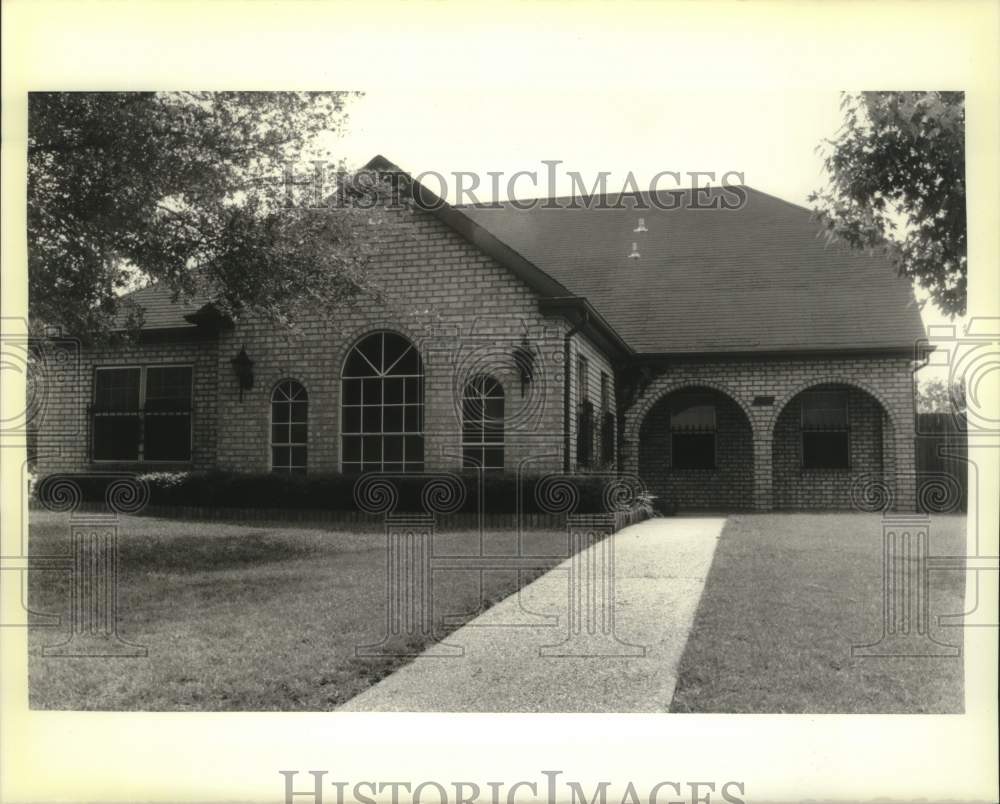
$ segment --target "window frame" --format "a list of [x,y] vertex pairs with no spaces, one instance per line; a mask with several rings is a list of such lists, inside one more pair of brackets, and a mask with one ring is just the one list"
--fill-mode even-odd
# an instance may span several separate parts
[[[703,429],[689,428],[679,428],[674,426],[674,405],[669,405],[669,417],[668,424],[670,435],[670,470],[680,472],[710,472],[715,473],[719,471],[718,448],[718,403],[706,396],[703,405],[712,409],[712,427]],[[676,439],[677,435],[712,435],[712,465],[708,467],[677,466],[677,458]],[[699,394],[693,394],[690,396],[702,396]]]
[[[138,363],[93,365],[92,388],[88,413],[89,439],[89,459],[92,464],[113,465],[170,465],[189,464],[193,463],[194,426],[195,364],[191,362],[139,364]],[[191,374],[190,395],[188,413],[190,421],[187,459],[149,459],[145,457],[146,435],[146,410],[148,370],[162,368],[188,368]],[[96,458],[96,433],[93,420],[99,415],[96,405],[97,385],[97,376],[99,371],[126,370],[136,370],[140,371],[138,400],[135,414],[139,422],[139,430],[136,459],[104,458]]]
[[[495,473],[506,471],[506,391],[503,385],[494,375],[486,373],[478,373],[466,381],[463,385],[461,401],[461,433],[462,469]],[[466,434],[466,405],[467,401],[477,401],[482,403],[482,415],[472,423],[479,426],[481,437],[480,441],[468,441]],[[468,390],[478,380],[491,382],[494,388],[499,390],[499,396],[489,396],[481,393],[476,396],[470,396]],[[498,399],[501,403],[501,417],[497,419],[487,417],[485,401]],[[496,450],[500,450],[500,466],[486,466],[485,454],[487,450]],[[498,441],[486,441],[486,435],[489,423],[499,422],[499,433],[500,437]],[[471,464],[466,463],[470,458],[466,450],[475,450],[478,454],[478,461]]]
[[[815,472],[836,472],[840,473],[852,471],[853,458],[851,444],[851,417],[850,390],[845,388],[813,388],[802,391],[799,403],[799,461],[800,473]],[[807,433],[840,433],[844,436],[846,461],[843,466],[807,466],[805,458],[805,441]],[[805,426],[805,401],[811,395],[820,393],[828,394],[835,393],[842,394],[844,402],[844,428],[821,428]]]
[[[268,447],[269,471],[273,473],[292,474],[307,474],[309,465],[309,393],[305,383],[293,377],[285,377],[273,384],[269,400]],[[291,399],[275,400],[274,396],[280,387],[289,383],[293,383],[300,387],[305,394],[305,399],[300,403],[305,405],[306,413],[304,424],[306,431],[305,442],[292,442],[276,444],[274,440],[274,406],[276,402],[285,404],[289,406],[289,415],[293,405],[300,402]],[[274,463],[274,450],[275,446],[288,448],[291,457],[291,448],[300,446],[305,449],[305,461],[301,468],[293,465],[276,467]],[[289,417],[289,434],[292,421]]]
[[[426,369],[424,360],[415,340],[397,330],[382,328],[369,331],[355,339],[345,353],[341,365],[339,383],[338,416],[339,444],[338,468],[341,473],[393,472],[416,474],[426,471]],[[406,342],[418,360],[419,374],[388,374],[406,355],[406,349],[386,367],[384,339],[388,334]],[[367,468],[364,453],[364,439],[367,435],[380,438],[380,454],[377,468]],[[360,347],[374,336],[382,336],[381,368],[374,366]],[[388,377],[403,380],[402,402],[385,403],[385,381]],[[399,407],[402,418],[402,431],[384,431],[386,407]],[[356,351],[376,373],[361,375],[350,375],[346,373],[348,365]],[[401,438],[402,459],[387,461],[385,455],[385,439],[387,435]],[[365,431],[364,412],[366,408],[379,410],[380,430],[376,431]],[[359,438],[360,460],[345,461],[345,438]],[[359,431],[345,432],[345,409],[358,409],[360,413]],[[379,380],[379,403],[364,402],[365,381]],[[346,384],[349,380],[360,381],[361,401],[346,403]],[[419,438],[420,461],[408,459],[406,443],[408,438]],[[418,401],[407,402],[407,380],[416,379]],[[417,430],[407,430],[407,409],[415,409]],[[400,469],[385,469],[387,463],[401,465]]]

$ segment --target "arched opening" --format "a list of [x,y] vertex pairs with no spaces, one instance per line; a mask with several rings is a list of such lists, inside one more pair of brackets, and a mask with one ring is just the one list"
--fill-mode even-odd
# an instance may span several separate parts
[[788,400],[775,419],[772,449],[772,483],[774,507],[788,509],[849,509],[853,507],[852,488],[862,474],[875,482],[892,483],[895,452],[893,426],[881,402],[865,390],[845,383],[820,383],[801,390]]
[[271,467],[273,472],[305,473],[307,469],[308,427],[308,397],[305,387],[297,381],[288,379],[280,382],[274,387],[271,397]]
[[418,472],[424,470],[424,376],[422,360],[415,346],[403,336],[391,331],[378,331],[367,335],[357,342],[347,355],[342,372],[341,389],[341,467],[344,472],[384,471],[389,472]]
[[504,434],[505,396],[503,387],[491,374],[477,374],[464,385],[462,401],[462,435],[463,467],[502,472],[504,468]]
[[692,386],[674,390],[658,399],[647,412],[640,427],[638,442],[638,467],[640,476],[666,509],[738,510],[751,508],[753,504],[753,440],[751,423],[739,404],[721,391],[708,387]]

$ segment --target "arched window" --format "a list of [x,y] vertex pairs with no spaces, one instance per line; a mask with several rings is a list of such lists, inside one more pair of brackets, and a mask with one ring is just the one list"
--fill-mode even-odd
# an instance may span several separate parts
[[283,380],[276,385],[271,395],[271,464],[273,472],[284,472],[305,473],[307,466],[307,432],[308,398],[306,390],[299,382],[292,380]]
[[463,465],[468,468],[482,468],[488,470],[504,470],[504,391],[501,384],[492,376],[481,374],[474,377],[465,385],[462,402],[463,450]]
[[424,440],[423,436],[424,402],[423,366],[419,353],[410,341],[394,332],[380,331],[366,336],[353,347],[346,359],[342,375],[341,398],[342,468],[343,472],[378,471],[398,471],[415,472],[424,470]]

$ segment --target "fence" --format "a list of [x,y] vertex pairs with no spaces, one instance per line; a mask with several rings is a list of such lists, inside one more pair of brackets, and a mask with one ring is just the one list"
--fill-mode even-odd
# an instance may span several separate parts
[[931,512],[941,509],[941,502],[946,499],[954,502],[953,510],[967,510],[968,492],[968,446],[965,414],[954,415],[950,413],[921,413],[917,415],[916,456],[916,466],[918,477],[917,500],[923,510]]

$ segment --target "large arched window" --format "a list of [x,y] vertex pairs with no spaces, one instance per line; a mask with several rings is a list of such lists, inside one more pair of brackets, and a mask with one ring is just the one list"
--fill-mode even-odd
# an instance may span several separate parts
[[383,331],[370,334],[357,343],[347,356],[342,375],[341,398],[342,468],[343,472],[376,471],[422,471],[424,467],[424,441],[423,437],[424,391],[422,360],[415,347],[404,337],[392,332]]
[[284,472],[305,473],[307,466],[307,432],[308,398],[306,390],[299,382],[292,380],[285,380],[276,384],[271,397],[271,464],[273,472]]
[[463,449],[463,465],[468,468],[482,468],[488,470],[504,470],[504,392],[501,384],[491,375],[479,374],[465,384],[462,403]]

